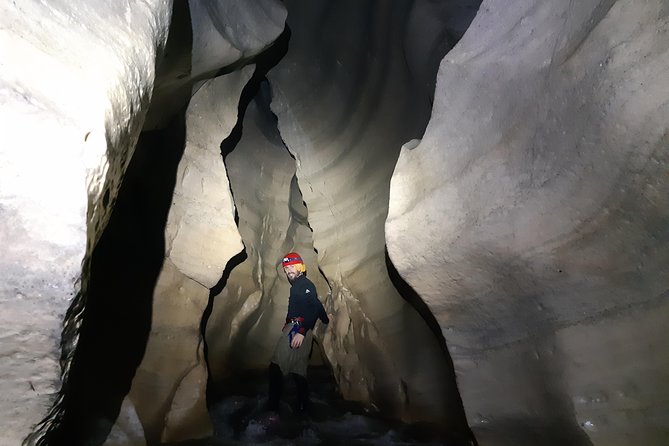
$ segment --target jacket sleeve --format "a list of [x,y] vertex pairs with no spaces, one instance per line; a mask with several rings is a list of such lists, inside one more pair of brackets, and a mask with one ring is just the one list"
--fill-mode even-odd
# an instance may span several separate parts
[[311,296],[309,308],[309,318],[305,322],[306,330],[313,329],[317,320],[320,319],[323,323],[327,324],[329,323],[329,319],[322,304],[315,294]]

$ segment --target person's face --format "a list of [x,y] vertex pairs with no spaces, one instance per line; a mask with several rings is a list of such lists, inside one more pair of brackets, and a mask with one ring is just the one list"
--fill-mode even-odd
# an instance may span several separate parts
[[294,265],[288,265],[283,268],[286,275],[289,281],[291,282],[293,281],[299,276],[300,272],[298,269],[298,265],[292,264]]

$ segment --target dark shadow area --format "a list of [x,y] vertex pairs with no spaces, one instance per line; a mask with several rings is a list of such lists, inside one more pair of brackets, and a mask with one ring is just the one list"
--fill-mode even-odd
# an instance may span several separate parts
[[[445,55],[458,43],[473,21],[481,4],[481,0],[454,0],[441,2],[430,2],[434,9],[433,14],[439,17],[439,21],[444,25],[433,38],[431,45],[424,48],[426,52],[426,63],[419,63],[411,57],[416,51],[409,47],[405,47],[405,54],[407,54],[407,65],[414,79],[424,79],[426,89],[429,93],[429,100],[431,105],[433,104],[438,70],[441,62]],[[406,38],[405,45],[409,45],[415,41]]]
[[164,232],[176,179],[176,171],[185,146],[185,120],[182,112],[164,131],[143,132],[128,167],[108,224],[92,254],[89,280],[79,339],[67,382],[63,385],[62,420],[46,436],[45,445],[98,445],[103,443],[118,415],[123,399],[130,389],[133,376],[142,359],[151,326],[153,292],[163,264],[165,247]]
[[[224,139],[220,146],[223,159],[234,150],[241,139],[243,131],[243,122],[246,110],[250,102],[258,95],[263,95],[260,99],[269,104],[271,100],[271,93],[269,84],[266,77],[267,73],[287,54],[291,33],[290,28],[286,25],[283,31],[271,46],[250,62],[257,64],[254,73],[249,81],[243,89],[240,98],[238,108],[238,119],[229,136]],[[226,74],[223,70],[219,75]]]
[[[210,290],[208,304],[203,313],[200,326],[200,331],[203,342],[203,351],[205,362],[207,365],[208,380],[207,378],[206,395],[207,405],[209,406],[211,401],[216,398],[212,383],[211,369],[209,365],[208,346],[206,340],[206,327],[213,310],[214,302],[214,298],[221,293],[225,286],[233,269],[246,260],[248,256],[245,249],[244,250],[228,260],[222,276],[218,283]],[[238,222],[237,217],[235,222]]]
[[284,394],[277,418],[272,418],[266,407],[268,389],[267,370],[246,370],[244,374],[230,378],[222,384],[228,390],[210,409],[214,433],[213,437],[170,444],[169,446],[182,446],[247,445],[251,444],[274,445],[407,445],[442,446],[464,446],[469,444],[454,439],[439,425],[428,423],[404,423],[384,417],[362,403],[344,400],[339,393],[332,371],[329,366],[309,366],[309,379],[311,391],[309,410],[305,413],[295,412],[293,405],[297,398],[296,389],[292,379],[285,377]]
[[188,1],[174,1],[168,39],[164,49],[157,61],[156,68],[155,82],[153,88],[152,101],[146,116],[143,129],[146,131],[164,128],[187,106],[192,94],[192,87],[195,81],[191,76],[192,67],[191,63],[193,39],[192,32],[192,21]]
[[470,441],[473,446],[478,444],[468,424],[458,387],[453,362],[440,326],[438,322],[427,305],[420,296],[401,276],[394,266],[390,259],[386,247],[385,254],[385,259],[388,272],[392,284],[403,299],[416,310],[433,334],[440,345],[448,370],[448,376],[444,377],[450,383],[449,388],[449,395],[444,399],[447,406],[447,411],[451,416],[448,425],[453,431]]
[[432,332],[437,340],[443,352],[450,357],[446,343],[442,333],[441,327],[427,305],[418,294],[401,276],[394,266],[390,259],[386,247],[385,254],[385,260],[387,269],[392,283],[395,288],[404,299],[407,302],[416,310]]

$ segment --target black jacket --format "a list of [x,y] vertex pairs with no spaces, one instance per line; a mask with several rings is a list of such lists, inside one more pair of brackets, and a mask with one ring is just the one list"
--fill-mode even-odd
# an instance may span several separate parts
[[322,304],[319,300],[315,286],[303,273],[293,282],[291,287],[289,301],[286,323],[289,323],[298,318],[300,326],[298,332],[304,335],[309,330],[313,329],[318,318],[324,323],[328,325],[329,319]]

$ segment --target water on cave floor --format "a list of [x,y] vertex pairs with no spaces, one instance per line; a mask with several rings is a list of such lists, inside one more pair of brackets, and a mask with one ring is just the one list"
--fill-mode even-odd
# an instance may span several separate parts
[[294,383],[290,377],[285,377],[282,404],[278,420],[273,420],[265,408],[267,400],[267,376],[265,371],[246,373],[243,379],[238,378],[209,410],[215,432],[213,437],[170,444],[169,446],[267,445],[345,445],[349,446],[366,445],[435,445],[458,446],[458,443],[449,441],[447,433],[437,425],[425,423],[409,424],[387,419],[360,404],[344,401],[337,393],[332,376],[326,367],[309,367],[310,403],[308,414],[297,414],[292,407],[295,401]]

